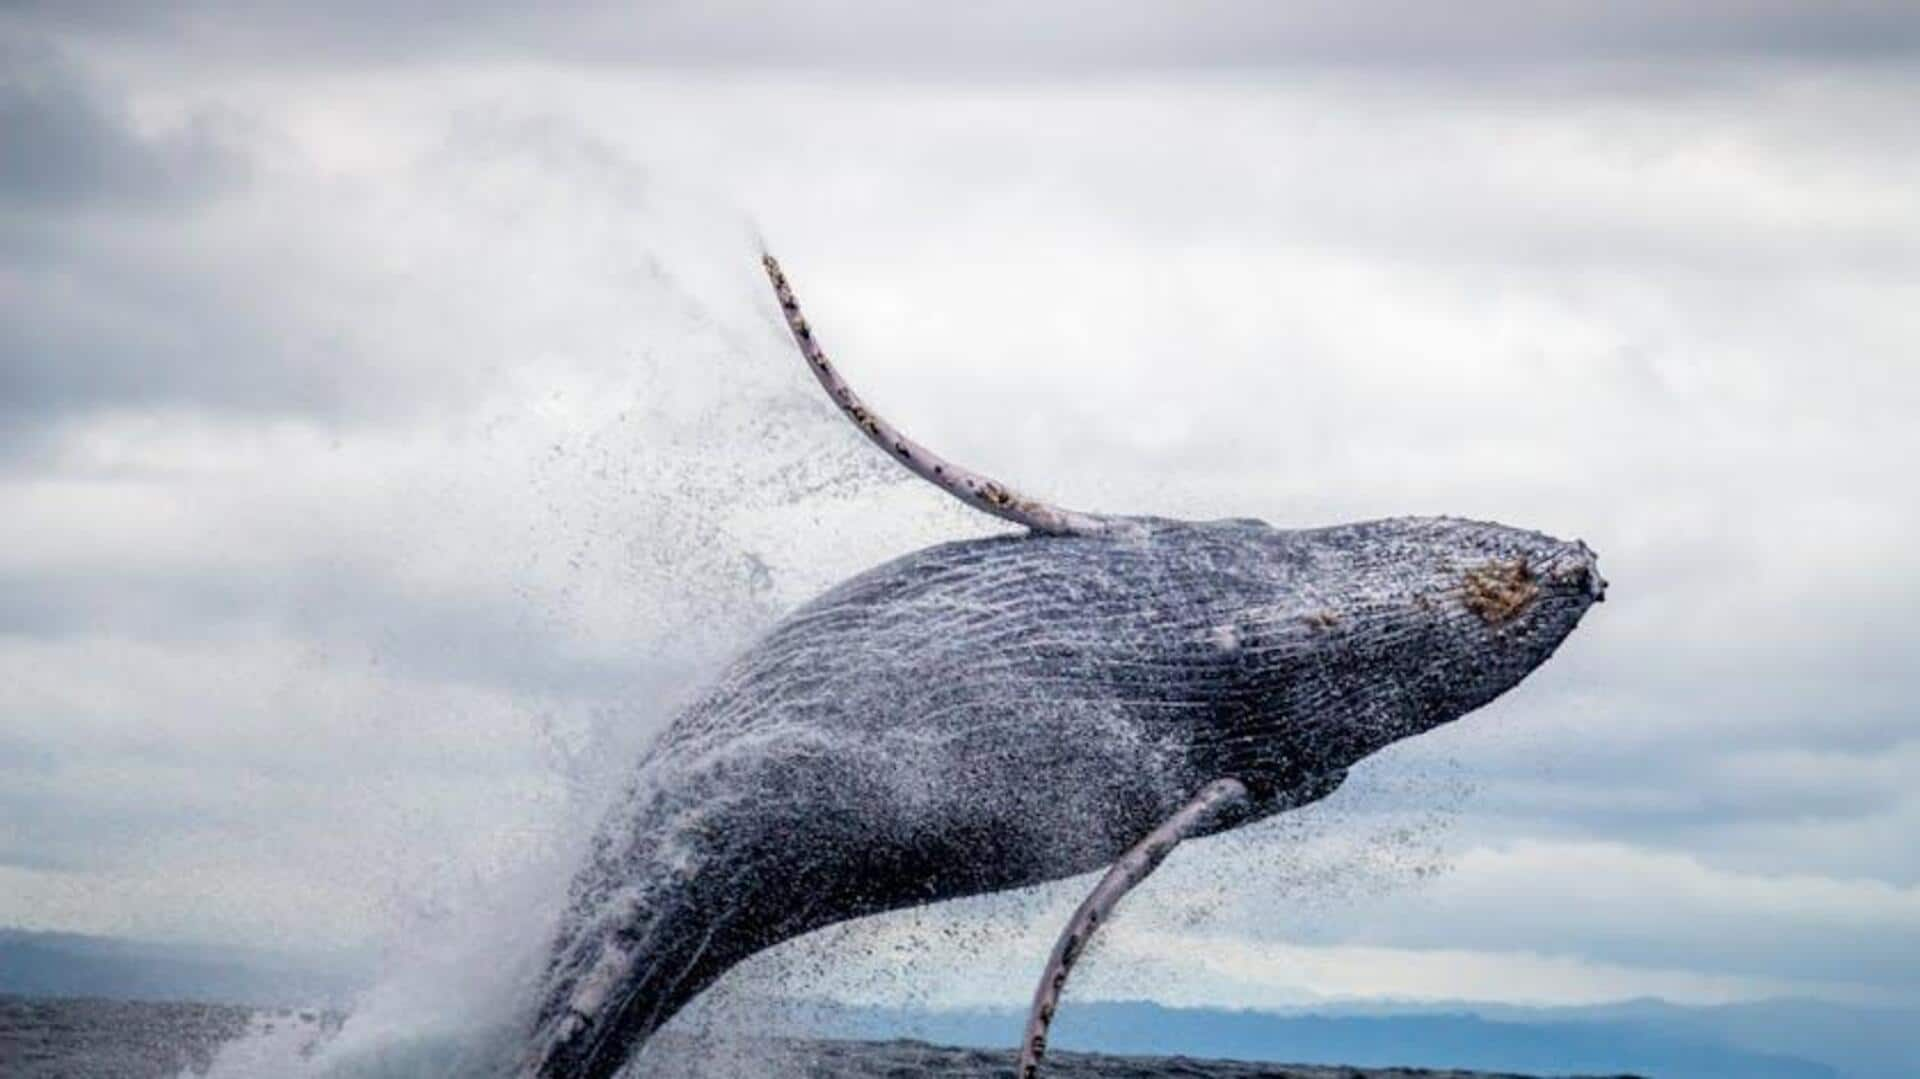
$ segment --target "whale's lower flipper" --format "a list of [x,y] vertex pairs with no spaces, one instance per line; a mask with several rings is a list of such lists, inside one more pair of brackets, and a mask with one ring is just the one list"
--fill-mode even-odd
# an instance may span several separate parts
[[1127,893],[1152,873],[1181,841],[1206,832],[1223,815],[1246,806],[1251,801],[1247,787],[1235,778],[1214,780],[1115,862],[1073,914],[1054,946],[1033,997],[1016,1074],[1020,1079],[1034,1079],[1044,1052],[1048,1028],[1058,1006],[1068,973],[1092,934]]

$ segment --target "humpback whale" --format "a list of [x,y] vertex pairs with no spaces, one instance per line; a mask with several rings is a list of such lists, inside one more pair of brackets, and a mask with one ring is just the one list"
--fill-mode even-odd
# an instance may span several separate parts
[[966,503],[1023,527],[1023,532],[931,546],[855,576],[794,611],[720,673],[650,747],[592,841],[552,947],[518,1074],[533,1079],[611,1077],[661,1025],[735,964],[757,952],[826,925],[890,909],[1036,884],[1112,867],[1070,923],[1044,969],[1022,1051],[1022,1074],[1034,1073],[1064,977],[1091,931],[1175,844],[1322,799],[1369,753],[1467,714],[1515,685],[1553,653],[1607,587],[1587,546],[1504,525],[1448,518],[1402,518],[1290,530],[1247,519],[1196,521],[1076,512],[1044,503],[938,456],[892,427],[855,394],[822,349],[777,261],[763,263],[789,330],[810,370],[847,417],[892,458]]

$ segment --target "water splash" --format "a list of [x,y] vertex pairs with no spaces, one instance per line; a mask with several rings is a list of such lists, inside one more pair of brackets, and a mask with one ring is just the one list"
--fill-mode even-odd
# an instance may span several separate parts
[[[262,1022],[217,1055],[213,1077],[470,1074],[523,1027],[526,987],[541,964],[585,837],[641,750],[704,673],[785,607],[871,554],[872,539],[848,544],[830,520],[842,507],[885,498],[900,483],[840,423],[793,359],[758,272],[758,235],[747,218],[560,124],[473,114],[456,123],[450,147],[406,162],[406,185],[375,174],[332,206],[347,234],[400,220],[446,223],[440,237],[478,231],[541,275],[525,289],[511,266],[485,273],[429,239],[411,259],[442,259],[463,285],[500,302],[464,311],[494,323],[493,354],[511,357],[447,398],[448,416],[408,456],[408,472],[378,476],[373,491],[383,558],[424,566],[456,595],[465,580],[504,581],[518,610],[475,640],[487,651],[459,661],[515,667],[508,698],[535,756],[533,789],[503,791],[514,824],[465,846],[429,846],[425,838],[459,831],[459,822],[337,840],[384,849],[357,890],[385,894],[381,972],[335,1028]],[[403,719],[396,688],[419,676],[415,648],[399,627],[343,647],[315,648],[302,663],[309,674],[345,664],[370,673],[376,688],[351,701],[298,701],[302,687],[282,690],[287,705],[378,708]],[[566,294],[586,322],[548,333],[555,320],[529,316]],[[352,591],[354,558],[342,555],[340,589]],[[892,540],[911,546],[911,511]],[[486,332],[464,324],[445,347]],[[368,785],[344,776],[343,788],[368,796]],[[427,368],[455,368],[453,357],[433,357]],[[514,641],[555,645],[517,651]]]

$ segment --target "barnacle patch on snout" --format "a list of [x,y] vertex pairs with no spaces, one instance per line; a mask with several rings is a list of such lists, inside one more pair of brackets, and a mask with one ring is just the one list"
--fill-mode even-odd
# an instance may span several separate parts
[[1528,609],[1538,596],[1539,588],[1535,575],[1523,558],[1505,562],[1494,562],[1466,570],[1463,579],[1463,603],[1490,626],[1501,626],[1516,619]]

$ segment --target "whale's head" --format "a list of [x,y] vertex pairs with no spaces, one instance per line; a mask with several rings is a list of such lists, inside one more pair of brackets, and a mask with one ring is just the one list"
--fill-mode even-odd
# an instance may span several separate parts
[[1209,597],[1188,648],[1209,649],[1234,672],[1234,686],[1197,736],[1202,769],[1276,789],[1341,769],[1384,746],[1458,718],[1512,688],[1550,657],[1607,589],[1586,544],[1496,524],[1444,518],[1402,518],[1311,530],[1280,530],[1252,520],[1169,527],[1156,537],[1188,565],[1194,594]]
[[[1590,549],[1536,532],[1457,519],[1405,518],[1294,532],[1247,520],[1195,522],[1086,513],[1043,502],[945,458],[891,426],[852,390],[825,352],[777,261],[762,259],[789,331],[816,380],[849,420],[890,458],[967,505],[1030,530],[983,546],[1008,557],[970,579],[949,567],[926,578],[925,591],[980,589],[984,594],[926,606],[932,638],[908,652],[914,663],[979,645],[988,660],[968,664],[969,677],[1024,670],[1036,680],[993,706],[1033,713],[1051,700],[1067,719],[1113,709],[1142,717],[1142,740],[1175,764],[1168,787],[1184,798],[1198,781],[1229,777],[1274,791],[1323,779],[1377,749],[1459,717],[1511,688],[1547,659],[1605,592]],[[883,575],[876,586],[888,604],[917,593]],[[1098,771],[1109,758],[1081,755]]]

